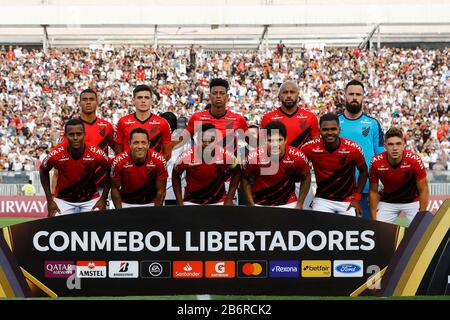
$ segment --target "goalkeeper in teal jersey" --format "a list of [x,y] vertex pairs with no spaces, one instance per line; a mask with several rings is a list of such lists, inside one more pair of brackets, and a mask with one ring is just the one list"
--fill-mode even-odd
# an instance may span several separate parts
[[[384,151],[384,134],[381,126],[378,120],[362,112],[362,107],[364,99],[364,86],[359,80],[352,80],[346,84],[345,93],[345,108],[343,114],[339,114],[339,119],[341,128],[341,132],[340,136],[353,141],[359,144],[363,151],[367,166],[369,167],[373,156]],[[370,219],[370,211],[368,203],[369,182],[367,181],[363,191],[361,202],[364,218]],[[358,172],[356,172],[356,180],[358,177]]]

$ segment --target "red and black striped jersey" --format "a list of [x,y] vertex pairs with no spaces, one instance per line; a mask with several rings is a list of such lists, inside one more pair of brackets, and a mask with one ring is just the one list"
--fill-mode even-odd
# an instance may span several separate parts
[[[85,121],[79,117],[78,118],[83,122],[85,129],[85,143],[96,146],[101,149],[108,155],[108,146],[113,147],[113,142],[114,130],[112,125],[107,120],[101,119],[97,117],[96,120],[91,123]],[[64,131],[62,131],[61,136],[61,142],[65,141]]]
[[225,146],[225,142],[229,146],[234,143],[234,148],[227,147],[227,150],[235,151],[237,147],[236,134],[236,130],[241,129],[243,134],[248,130],[248,126],[243,116],[235,113],[227,109],[227,110],[224,116],[217,118],[211,114],[210,110],[206,110],[194,113],[190,118],[186,129],[189,133],[192,138],[195,134],[201,130],[202,124],[206,123],[210,123],[214,125],[217,130],[221,133],[223,139],[217,139],[217,143],[222,146]]
[[356,190],[355,168],[365,164],[365,159],[361,147],[356,143],[350,140],[341,137],[338,148],[332,151],[325,149],[322,138],[318,138],[305,144],[301,149],[312,163],[316,177],[317,185],[316,197],[337,201],[352,201],[351,197]]
[[278,161],[274,161],[268,156],[266,147],[261,147],[248,154],[244,167],[244,175],[249,178],[253,177],[254,181],[252,190],[255,204],[270,206],[278,206],[287,204],[298,201],[295,192],[295,183],[299,181],[301,175],[309,172],[310,168],[306,157],[303,152],[296,148],[290,146],[286,146],[286,151],[283,157]]
[[389,162],[387,152],[384,152],[373,157],[371,162],[370,175],[370,183],[376,183],[380,180],[383,185],[383,189],[380,192],[380,200],[389,203],[409,203],[418,201],[419,197],[419,193],[416,182],[421,180],[427,178],[427,173],[420,156],[410,151],[404,150],[401,161],[397,166],[392,166]]
[[210,160],[206,160],[202,153],[201,145],[197,145],[182,153],[177,160],[174,167],[174,171],[180,175],[186,170],[186,186],[184,194],[184,201],[205,205],[218,203],[224,201],[226,196],[225,184],[230,174],[230,167],[237,162],[237,158],[230,152],[221,147],[216,146],[216,155]]
[[320,136],[317,117],[310,111],[300,108],[293,114],[289,115],[283,112],[280,107],[264,115],[264,116],[261,122],[261,128],[264,128],[269,122],[276,121],[280,121],[285,125],[287,132],[287,144],[295,148],[299,148],[312,139],[317,138]]
[[109,172],[110,166],[108,156],[99,148],[93,145],[85,144],[85,149],[83,154],[78,158],[74,158],[68,153],[66,141],[62,143],[52,150],[43,162],[42,167],[50,169],[55,168],[59,171],[55,197],[69,202],[73,202],[77,203],[91,200],[99,196],[95,175],[96,170],[100,167]]
[[112,164],[111,171],[111,179],[120,185],[120,189],[119,189],[122,201],[129,204],[146,204],[153,203],[157,194],[156,183],[157,180],[165,180],[169,177],[166,168],[166,162],[163,155],[149,148],[146,160],[141,164],[136,164],[132,158],[130,151],[126,151],[115,157]]
[[150,148],[158,152],[163,152],[162,146],[171,142],[171,132],[170,127],[166,120],[163,118],[153,114],[147,119],[143,121],[139,120],[135,113],[119,118],[115,134],[114,141],[119,144],[123,144],[123,151],[130,151],[130,134],[132,130],[139,127],[144,129],[148,132],[150,141]]

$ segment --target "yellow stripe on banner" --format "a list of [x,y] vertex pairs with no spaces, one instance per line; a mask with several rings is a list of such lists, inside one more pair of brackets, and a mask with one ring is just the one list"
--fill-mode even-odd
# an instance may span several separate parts
[[418,244],[399,281],[397,286],[394,291],[393,296],[412,296],[416,295],[417,290],[433,257],[450,227],[450,201],[447,199],[435,215],[426,231]]
[[395,250],[397,250],[399,245],[400,245],[400,244],[404,237],[405,232],[405,228],[403,227],[399,227],[399,228],[396,239],[396,243]]
[[363,292],[369,288],[371,286],[375,285],[382,277],[386,271],[387,270],[387,266],[384,268],[379,272],[370,278],[362,285],[349,295],[352,297],[358,296]]
[[26,279],[35,285],[44,292],[50,297],[54,298],[58,297],[57,294],[50,289],[24,269],[22,267],[21,269]]
[[6,242],[12,251],[11,235],[10,237],[9,227],[5,227],[3,228],[2,229],[4,238]]
[[14,291],[11,286],[7,277],[2,267],[0,265],[0,297],[15,297],[15,295]]

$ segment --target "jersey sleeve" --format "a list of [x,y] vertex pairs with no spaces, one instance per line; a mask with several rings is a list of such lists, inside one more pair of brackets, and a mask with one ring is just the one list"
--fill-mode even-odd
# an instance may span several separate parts
[[311,138],[313,139],[318,138],[320,135],[319,126],[317,117],[313,114],[312,113],[311,120],[311,132],[310,130]]
[[168,123],[165,119],[163,119],[161,128],[161,132],[162,144],[165,144],[163,145],[170,143],[172,139],[172,136],[170,127]]
[[244,117],[240,117],[239,125],[239,129],[242,129],[245,133],[248,129],[248,125]]
[[379,178],[378,175],[377,166],[373,161],[370,166],[369,178],[369,182],[372,183],[378,183]]
[[190,134],[191,138],[194,136],[194,124],[196,120],[196,117],[194,113],[189,119],[187,126],[185,130]]
[[298,173],[303,174],[310,172],[310,167],[306,156],[301,150],[302,155],[298,157],[297,158],[296,162],[298,171]]
[[98,151],[101,151],[101,154],[98,154],[97,160],[98,158],[99,166],[101,166],[106,172],[110,171],[111,166],[111,162],[107,155],[102,150],[98,149]]
[[376,155],[381,153],[385,151],[384,146],[384,135],[383,130],[379,122],[375,119],[373,119],[375,130],[373,130],[374,134],[373,133],[373,138],[374,154]]
[[187,163],[189,160],[189,158],[187,154],[186,153],[182,153],[178,158],[175,163],[173,169],[176,173],[181,175],[187,168]]
[[57,162],[55,158],[49,155],[43,160],[43,161],[41,166],[49,170],[56,166]]
[[266,127],[265,126],[269,121],[269,117],[266,115],[268,114],[264,115],[261,121],[260,127],[262,128]]
[[109,139],[109,145],[112,149],[113,148],[114,142],[114,129],[112,125],[108,121],[107,126],[108,134],[107,132]]
[[427,177],[427,173],[424,165],[422,161],[423,160],[417,159],[419,160],[414,161],[412,166],[413,170],[414,173],[416,177],[416,181],[419,181]]
[[353,159],[356,165],[357,166],[359,167],[366,163],[364,155],[361,147],[359,146],[354,148],[353,157]]
[[165,163],[159,160],[154,162],[156,163],[156,166],[157,172],[156,176],[156,180],[165,180],[168,178],[168,174]]
[[122,144],[124,143],[124,136],[123,127],[123,123],[122,119],[120,119],[116,127],[116,129],[114,133],[114,138],[113,140],[115,143]]
[[122,165],[121,167],[120,163],[114,163],[114,161],[113,160],[113,164],[111,167],[111,173],[110,175],[112,180],[117,183],[121,184],[121,183]]

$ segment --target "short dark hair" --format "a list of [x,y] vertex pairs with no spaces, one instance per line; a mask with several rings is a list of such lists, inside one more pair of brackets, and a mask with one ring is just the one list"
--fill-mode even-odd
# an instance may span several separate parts
[[68,126],[72,126],[81,125],[83,129],[83,133],[85,131],[85,127],[83,121],[80,119],[76,118],[72,118],[67,121],[64,126],[64,130],[65,134],[67,132],[67,128]]
[[336,121],[339,127],[340,123],[339,118],[337,114],[332,112],[330,112],[322,115],[319,120],[319,127],[321,127],[323,122],[328,121]]
[[267,137],[269,137],[274,133],[273,130],[278,130],[279,134],[286,139],[287,139],[287,132],[286,127],[282,122],[278,121],[271,121],[264,126],[264,129],[267,130]]
[[84,90],[80,93],[80,101],[82,96],[82,95],[86,93],[93,93],[96,97],[97,98],[98,98],[97,93],[97,92],[90,88],[88,88]]
[[345,92],[349,86],[361,86],[363,90],[364,93],[364,85],[361,81],[354,79],[353,79],[347,83],[345,87]]
[[130,132],[130,141],[131,141],[134,134],[139,134],[137,133],[144,134],[145,134],[147,138],[148,141],[149,139],[149,135],[147,131],[147,130],[144,129],[140,127],[138,127],[134,129]]
[[260,128],[258,125],[254,124],[251,125],[250,126],[249,124],[248,129],[255,128],[259,130]]
[[214,78],[216,79],[212,79],[209,85],[210,89],[210,91],[213,87],[218,86],[225,87],[228,92],[229,86],[228,81],[224,79],[218,78]]
[[133,97],[135,97],[137,93],[143,91],[147,91],[151,93],[152,93],[152,91],[150,87],[151,86],[145,85],[138,85],[138,87],[137,85],[133,91]]
[[176,115],[172,112],[165,112],[161,114],[160,113],[160,117],[164,118],[168,123],[170,127],[172,132],[176,130],[177,128],[177,119]]
[[398,137],[403,140],[404,139],[404,135],[402,130],[396,127],[391,127],[385,134],[384,139],[385,141],[390,138],[393,137]]
[[211,123],[202,123],[201,130],[202,134],[203,133],[211,129],[216,129],[215,125]]

